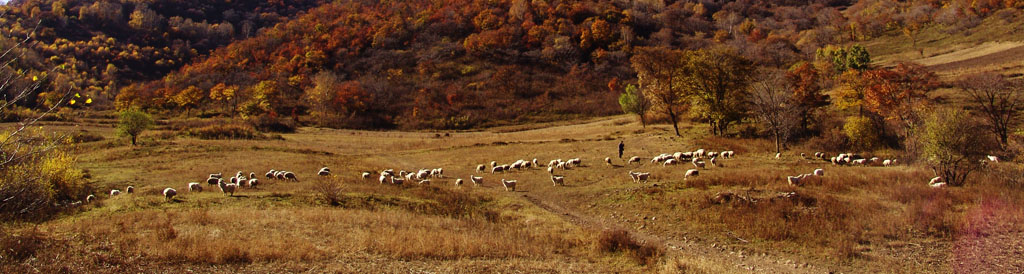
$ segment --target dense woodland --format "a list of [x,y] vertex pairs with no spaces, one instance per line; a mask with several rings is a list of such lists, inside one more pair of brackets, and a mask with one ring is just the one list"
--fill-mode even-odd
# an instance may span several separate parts
[[[642,48],[692,50],[715,47],[755,66],[789,70],[808,108],[833,104],[858,107],[858,117],[865,117],[864,107],[883,108],[860,102],[861,89],[854,89],[853,101],[828,100],[819,91],[863,81],[899,78],[888,70],[865,74],[871,57],[852,44],[882,35],[904,35],[912,39],[920,29],[936,25],[955,31],[972,27],[991,14],[1015,19],[1024,1],[902,1],[880,0],[854,1],[829,0],[807,1],[763,0],[727,1],[524,1],[317,1],[66,1],[16,1],[5,7],[0,23],[10,34],[8,44],[34,31],[26,56],[6,68],[43,76],[57,91],[66,86],[93,101],[72,106],[105,109],[139,108],[185,116],[245,117],[269,125],[306,123],[332,127],[369,128],[436,128],[459,129],[519,122],[619,113],[618,97],[629,84],[638,84],[635,58]],[[686,103],[679,118],[656,114],[652,119],[695,119],[713,124],[716,132],[729,130],[729,124],[755,115],[715,117],[699,105]],[[53,96],[43,93],[27,104],[53,104]],[[884,118],[890,114],[868,110],[869,118]],[[851,67],[858,74],[844,73]]]

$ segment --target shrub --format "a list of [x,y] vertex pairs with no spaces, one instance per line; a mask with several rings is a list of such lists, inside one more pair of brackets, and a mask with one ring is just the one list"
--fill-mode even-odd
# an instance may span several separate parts
[[607,252],[626,252],[639,263],[645,265],[654,263],[657,259],[661,257],[664,252],[659,246],[643,243],[638,243],[629,232],[620,229],[614,230],[606,230],[602,231],[597,240],[597,246],[600,251]]
[[126,136],[130,136],[132,140],[132,145],[136,145],[138,136],[144,131],[152,127],[154,122],[150,115],[140,110],[125,110],[120,113],[117,128],[119,135]]
[[13,163],[9,164],[0,170],[0,205],[0,219],[7,220],[19,219],[24,220],[34,220],[43,219],[53,215],[59,211],[59,205],[84,198],[91,190],[89,183],[85,180],[83,171],[73,167],[75,159],[66,152],[54,148],[63,145],[71,140],[65,139],[59,140],[43,137],[19,140],[25,145],[39,148],[34,151],[13,151],[5,150],[4,153],[10,153],[21,156]]
[[925,121],[923,132],[920,136],[922,145],[922,156],[939,176],[942,176],[949,185],[960,186],[964,184],[968,175],[980,167],[979,163],[983,160],[991,144],[986,141],[986,135],[978,133],[983,131],[980,125],[971,119],[968,112],[964,110],[946,109],[937,111]]
[[843,127],[843,131],[855,149],[862,150],[869,150],[877,147],[880,141],[879,133],[873,122],[868,117],[849,117]]
[[202,139],[264,139],[268,138],[251,127],[252,126],[237,124],[215,124],[196,128],[183,130],[181,133],[186,136],[196,137]]
[[264,132],[274,132],[287,133],[294,132],[297,126],[294,120],[288,120],[280,118],[274,113],[262,115],[250,119],[250,122],[255,129]]

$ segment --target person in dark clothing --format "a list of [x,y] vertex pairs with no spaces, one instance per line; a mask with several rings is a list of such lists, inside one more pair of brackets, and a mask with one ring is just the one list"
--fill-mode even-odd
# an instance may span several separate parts
[[620,140],[620,143],[618,145],[618,154],[620,159],[622,158],[624,149],[624,145],[623,141]]

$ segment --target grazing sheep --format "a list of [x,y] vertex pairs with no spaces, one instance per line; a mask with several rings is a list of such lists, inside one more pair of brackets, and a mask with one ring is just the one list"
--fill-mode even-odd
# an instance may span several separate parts
[[265,175],[266,178],[270,179],[274,179],[276,178],[275,174],[275,170],[269,170]]
[[569,164],[566,162],[559,162],[556,166],[557,168],[562,169],[569,169]]
[[705,150],[703,149],[699,149],[695,151],[694,150],[693,155],[694,155],[698,157],[704,157],[705,155]]
[[389,177],[385,174],[381,174],[379,178],[379,180],[380,184],[384,184],[388,178]]
[[476,171],[479,172],[484,172],[486,168],[487,167],[483,164],[481,164],[477,166]]
[[326,167],[324,167],[320,169],[317,174],[319,175],[317,176],[329,176],[330,174],[330,170]]
[[383,174],[387,174],[389,176],[394,176],[395,174],[393,169],[387,169],[380,172]]
[[640,157],[636,156],[630,157],[627,163],[630,164],[634,163],[640,164]]
[[235,184],[239,183],[238,182],[238,177],[231,177],[230,179],[230,183]]
[[113,190],[111,190],[109,196],[116,196],[122,193],[120,192],[122,191],[115,189]]
[[405,180],[401,178],[397,178],[393,176],[391,176],[390,179],[391,179],[391,183],[397,185],[403,184]]
[[91,194],[86,197],[86,201],[87,203],[91,203],[95,201],[96,200],[96,196]]
[[238,187],[238,185],[237,184],[229,183],[225,184],[222,180],[218,185],[222,193],[228,194],[229,196],[233,196],[234,193]]
[[672,165],[678,164],[677,163],[676,159],[667,159],[663,164],[663,166]]
[[717,152],[708,152],[707,155],[708,158],[713,158],[718,156],[720,154]]
[[496,172],[502,172],[504,171],[502,167],[503,166],[494,166],[493,168],[492,166],[491,172],[492,174]]
[[371,175],[371,173],[369,172],[362,172],[361,177],[364,179],[369,179]]
[[637,173],[636,178],[637,176],[637,183],[649,181],[648,180],[650,176],[650,173]]
[[882,165],[886,167],[892,166],[892,160],[888,159],[882,161]]
[[539,167],[538,160],[537,158],[533,158],[531,162],[533,166],[535,166]]
[[997,163],[999,162],[999,158],[996,156],[991,155],[987,155],[987,159],[992,162]]
[[801,176],[787,176],[787,180],[790,185],[799,186],[801,185],[801,182],[800,182],[803,177]]
[[701,168],[701,169],[705,168],[706,165],[704,161],[697,161],[692,164],[697,168]]
[[695,177],[699,175],[699,173],[698,169],[690,169],[688,170],[687,170],[684,176],[684,180],[689,177]]
[[674,153],[670,156],[678,161],[682,161],[683,152],[676,152]]
[[177,193],[175,189],[171,188],[165,188],[165,191],[164,189],[163,194],[167,200],[173,200],[173,197],[176,196]]
[[432,180],[426,179],[422,180],[417,183],[420,185],[430,185],[431,181]]
[[633,171],[629,171],[628,174],[633,182],[635,183],[639,183],[638,182],[637,174],[639,173]]
[[280,180],[282,180],[286,179],[285,177],[285,173],[287,172],[282,171],[279,171],[275,172],[275,177]]
[[552,175],[551,178],[552,181],[554,186],[557,186],[564,185],[564,176],[558,176]]
[[133,193],[134,193],[134,187],[132,186],[127,186],[125,192],[130,194]]
[[249,175],[250,180],[251,178],[255,178],[256,176],[255,172],[250,172]]
[[718,164],[717,159],[719,157],[711,157],[710,160],[710,162],[712,166],[716,166],[717,168]]
[[285,179],[289,179],[294,181],[297,182],[299,181],[294,173],[290,172],[285,172],[284,175]]
[[806,154],[802,152],[800,154],[801,158],[806,158]]
[[929,186],[935,188],[944,187],[947,185],[945,181],[944,183],[943,180],[941,176],[940,176],[932,178],[929,182]]
[[214,185],[219,183],[223,179],[212,177],[211,177],[207,179],[207,183],[210,185]]
[[247,185],[250,188],[257,188],[255,187],[259,184],[258,179],[254,178],[250,179],[249,178]]
[[819,168],[814,170],[813,173],[816,176],[824,176],[824,170]]
[[775,156],[776,159],[780,159],[781,157],[781,153],[777,153]]
[[858,165],[866,165],[866,159],[858,159],[851,161],[851,164]]
[[582,160],[578,158],[574,158],[567,161],[568,163],[574,166],[582,166],[581,161]]
[[490,163],[492,168],[497,166],[497,162],[495,161],[491,161],[491,163]]
[[473,185],[480,186],[483,182],[483,177],[477,176],[470,176],[470,180],[475,184]]
[[[406,181],[407,180],[412,181],[417,177],[415,173],[405,173],[405,175],[403,176],[399,176],[400,178],[404,177]],[[404,173],[403,171],[402,173]]]
[[611,159],[610,157],[606,157],[605,160],[606,164],[610,166],[611,165],[612,165]]
[[214,173],[209,175],[210,178],[222,178],[223,176],[223,174],[221,173]]
[[734,154],[735,152],[731,150],[723,152],[723,157],[728,158],[730,159],[734,157]]
[[458,187],[461,187],[462,186],[464,182],[463,179],[460,178],[455,181],[455,185]]
[[560,163],[560,160],[557,159],[549,161],[548,165],[546,166],[551,167],[557,165]]
[[202,192],[203,188],[202,187],[199,183],[195,182],[192,182],[188,184],[188,188],[189,192]]
[[506,191],[510,192],[514,192],[517,182],[516,180],[508,180],[502,179],[501,181]]
[[547,171],[549,174],[553,174],[554,168],[555,167],[549,167],[548,166]]

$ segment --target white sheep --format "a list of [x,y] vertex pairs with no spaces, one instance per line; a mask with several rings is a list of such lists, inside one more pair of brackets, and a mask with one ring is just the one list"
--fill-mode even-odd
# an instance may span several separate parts
[[947,185],[945,181],[944,183],[941,176],[940,176],[932,178],[929,182],[929,186],[935,188],[944,187]]
[[430,179],[423,179],[418,182],[419,185],[430,185],[431,181]]
[[134,187],[132,186],[127,186],[125,192],[130,194],[133,193],[134,193]]
[[330,171],[327,167],[323,167],[317,172],[318,176],[329,176],[331,172]]
[[713,158],[718,156],[720,154],[717,152],[713,152],[713,151],[711,152],[707,152],[707,157],[709,158]]
[[548,165],[546,166],[551,167],[559,164],[560,160],[557,159],[549,161]]
[[494,166],[493,168],[492,166],[491,172],[492,174],[496,172],[502,172],[504,171],[502,167],[503,166]]
[[882,165],[886,167],[892,166],[892,160],[888,159],[882,161]]
[[564,185],[564,176],[558,176],[552,175],[551,178],[552,181],[554,186],[557,186]]
[[380,184],[384,184],[388,178],[389,177],[385,174],[381,174],[379,178],[379,180]]
[[781,157],[781,153],[777,153],[775,156],[776,159],[780,159]]
[[858,159],[851,161],[851,164],[858,165],[866,165],[866,159]]
[[362,172],[361,177],[364,179],[369,179],[371,175],[371,173],[369,172]]
[[392,184],[399,185],[404,183],[405,179],[399,178],[392,176],[390,178]]
[[165,191],[164,189],[163,194],[167,200],[173,200],[173,197],[176,196],[177,193],[175,189],[171,188],[165,188]]
[[650,177],[650,173],[637,173],[636,178],[637,176],[637,181],[638,183],[642,182],[646,182],[649,178]]
[[801,158],[806,158],[806,154],[802,152],[800,154]]
[[238,187],[238,185],[237,184],[229,183],[224,183],[222,180],[218,185],[222,193],[229,194],[227,195],[233,196],[234,193]]
[[484,172],[486,168],[487,167],[483,164],[481,164],[477,166],[476,171],[479,172]]
[[203,189],[201,185],[197,182],[192,182],[188,184],[188,188],[189,192],[201,192]]
[[824,170],[819,168],[814,170],[813,173],[816,176],[824,176]]
[[630,164],[634,163],[640,164],[641,158],[637,156],[630,157],[627,163]]
[[606,157],[605,160],[606,164],[610,166],[611,164],[612,166],[612,162],[610,157]]
[[115,189],[113,190],[111,190],[109,196],[116,196],[122,193],[120,192],[122,191]]
[[692,163],[696,168],[701,168],[701,169],[705,168],[706,165],[704,161],[697,161]]
[[988,160],[992,162],[997,163],[999,162],[999,160],[998,156],[988,155],[987,156]]
[[221,173],[212,173],[214,174],[210,174],[209,177],[214,178],[222,178],[223,176],[223,174]]
[[693,154],[698,157],[704,157],[706,152],[705,151],[704,149],[699,149],[695,151],[694,150]]
[[501,181],[506,191],[513,192],[515,191],[515,189],[517,182],[516,180],[508,180],[502,179]]
[[633,171],[629,171],[628,174],[633,182],[636,183],[638,183],[638,179],[637,177],[638,173]]
[[787,176],[787,180],[790,185],[799,186],[801,183],[802,176]]
[[718,166],[718,162],[717,161],[718,157],[716,156],[710,158],[710,162],[712,166],[716,166],[716,167]]
[[272,169],[271,170],[266,173],[265,172],[265,177],[269,179],[275,179],[276,177],[276,171]]
[[464,182],[463,179],[460,178],[455,181],[455,185],[458,187],[461,187],[462,186]]
[[238,179],[240,178],[236,177],[231,177],[230,179],[230,183],[235,184],[237,184],[239,180]]
[[533,158],[532,161],[532,165],[535,166],[539,167],[538,160],[537,158]]
[[497,166],[497,162],[495,161],[491,161],[491,163],[490,163],[492,168]]
[[663,164],[663,166],[671,165],[675,165],[677,163],[676,159],[667,159]]
[[95,201],[96,200],[96,196],[91,194],[86,197],[86,201],[87,203],[91,203]]
[[207,183],[210,185],[214,185],[219,183],[223,179],[212,177],[211,177],[207,179]]
[[473,185],[480,186],[483,182],[483,177],[481,176],[470,176],[470,180],[475,184]]
[[549,167],[548,166],[547,171],[549,174],[553,174],[554,168],[555,167]]
[[257,188],[255,187],[259,184],[258,179],[254,178],[250,179],[249,178],[247,185],[250,188]]
[[684,180],[689,177],[695,177],[699,175],[699,173],[698,169],[690,169],[688,170],[687,170],[684,176]]
[[294,173],[290,172],[285,172],[284,174],[284,178],[287,179],[293,180],[293,181],[297,182],[299,181]]

